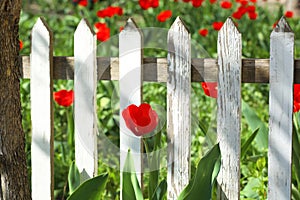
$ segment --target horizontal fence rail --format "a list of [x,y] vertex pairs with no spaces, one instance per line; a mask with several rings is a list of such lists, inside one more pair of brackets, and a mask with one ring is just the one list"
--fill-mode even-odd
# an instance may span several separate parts
[[[39,18],[32,31],[31,56],[20,56],[20,78],[30,79],[31,83],[32,149],[32,199],[53,199],[53,122],[53,108],[52,104],[53,80],[62,79],[74,80],[75,157],[77,165],[81,174],[81,181],[91,178],[97,174],[97,122],[96,93],[98,80],[114,80],[119,81],[120,94],[120,112],[131,103],[138,104],[142,102],[142,93],[143,81],[167,83],[167,110],[168,172],[167,176],[168,184],[168,199],[177,199],[179,194],[189,181],[190,175],[191,113],[191,82],[218,82],[217,117],[217,136],[221,152],[221,168],[217,179],[219,188],[218,199],[238,200],[240,196],[240,143],[242,106],[241,99],[241,83],[270,83],[270,97],[269,152],[268,199],[291,199],[291,167],[293,83],[300,83],[300,59],[294,59],[294,34],[283,17],[271,35],[271,44],[270,59],[242,59],[242,36],[230,18],[226,22],[218,34],[218,59],[206,58],[191,58],[191,48],[190,33],[179,16],[168,31],[168,58],[143,58],[143,36],[134,21],[129,19],[124,29],[119,36],[119,57],[96,57],[96,37],[86,20],[81,20],[74,34],[74,57],[53,57],[53,48],[52,33],[43,19]],[[136,154],[135,165],[138,172],[138,180],[142,185],[142,178],[143,164],[140,156],[142,152],[141,137],[132,137],[127,129],[122,118],[120,132],[120,169],[123,168],[126,150],[130,149]],[[285,147],[285,151],[278,151]]]
[[[269,83],[269,75],[270,59],[261,59],[247,58],[242,60],[242,83]],[[192,58],[191,65],[192,63],[191,82],[201,82],[205,80],[206,82],[217,81],[217,74],[218,68],[217,59],[209,58]],[[154,82],[167,82],[167,58],[143,58],[143,64],[145,65],[143,69],[143,81]],[[119,57],[97,57],[97,74],[98,80],[119,80]],[[53,79],[66,79],[70,80],[74,79],[74,57],[53,56],[53,61],[54,69],[53,75]],[[21,68],[20,66],[21,74],[21,78],[28,79],[30,78],[30,56],[20,56]],[[300,83],[300,59],[294,59],[294,83]]]

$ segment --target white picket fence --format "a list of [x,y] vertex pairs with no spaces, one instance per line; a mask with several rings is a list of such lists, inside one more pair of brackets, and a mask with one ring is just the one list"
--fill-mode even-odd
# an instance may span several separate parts
[[[120,92],[120,111],[132,103],[139,105],[141,101],[142,81],[167,82],[167,123],[168,151],[168,187],[167,194],[169,199],[176,199],[190,178],[191,109],[190,95],[191,91],[191,81],[197,82],[204,81],[218,81],[218,100],[217,133],[222,157],[220,174],[217,179],[220,186],[219,199],[226,199],[235,200],[240,198],[240,166],[241,102],[241,82],[270,82],[269,128],[268,183],[268,200],[291,200],[292,113],[293,109],[294,57],[294,34],[283,17],[271,34],[271,42],[270,59],[242,59],[242,42],[241,35],[229,17],[218,34],[218,59],[191,59],[191,42],[190,35],[179,16],[170,29],[168,35],[168,58],[143,58],[142,49],[142,36],[132,19],[129,19],[124,29],[119,36],[119,58],[96,58],[96,37],[85,19],[81,20],[74,35],[74,57],[53,57],[53,48],[52,33],[43,19],[39,18],[32,30],[31,56],[22,56],[22,78],[31,78],[32,156],[32,199],[37,200],[53,199],[53,96],[53,79],[74,79],[75,104],[74,102],[76,164],[83,180],[97,175],[96,112],[96,89],[98,80],[119,80]],[[135,156],[135,167],[137,171],[141,172],[141,139],[123,133],[126,127],[124,122],[120,116],[120,168],[122,168],[128,147]],[[143,63],[148,66],[143,68]],[[295,60],[296,66],[299,61]]]

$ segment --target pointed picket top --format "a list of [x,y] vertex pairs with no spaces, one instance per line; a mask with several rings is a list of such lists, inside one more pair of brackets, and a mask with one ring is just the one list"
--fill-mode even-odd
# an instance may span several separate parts
[[235,33],[241,34],[240,33],[237,28],[234,22],[231,17],[228,17],[224,24],[223,25],[220,31],[219,30],[219,35],[222,34],[226,34],[224,33],[231,34],[232,34],[234,30]]
[[89,32],[90,33],[93,35],[95,35],[95,33],[93,29],[90,25],[88,21],[86,20],[88,19],[82,18],[75,31],[74,36],[76,39],[76,35],[85,33],[86,34],[85,32]]
[[124,31],[136,31],[140,33],[140,31],[137,25],[133,19],[134,18],[129,18],[127,21],[125,26],[124,27]]
[[36,32],[34,31],[39,30],[41,32],[43,32],[47,34],[47,32],[52,39],[52,32],[48,25],[43,17],[39,17],[36,22],[32,29],[32,32]]
[[289,24],[284,16],[282,16],[280,20],[278,22],[276,26],[273,30],[272,33],[275,32],[293,32]]
[[169,33],[172,31],[175,31],[184,30],[189,34],[190,32],[188,28],[184,22],[179,15],[175,20],[170,28]]

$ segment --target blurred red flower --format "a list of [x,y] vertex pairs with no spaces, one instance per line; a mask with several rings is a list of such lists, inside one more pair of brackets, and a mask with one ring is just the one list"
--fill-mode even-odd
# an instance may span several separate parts
[[204,0],[192,0],[192,3],[193,7],[197,7],[196,8],[201,6]]
[[211,4],[213,4],[217,2],[217,0],[209,0]]
[[218,31],[222,28],[223,24],[223,22],[213,22],[213,24],[212,25],[214,29]]
[[276,27],[279,21],[278,19],[273,25],[273,29]]
[[203,82],[201,83],[202,87],[202,88],[205,94],[206,95],[213,98],[217,98],[218,91],[217,88],[217,82]]
[[106,41],[110,36],[110,31],[109,27],[106,27],[108,26],[104,23],[97,22],[96,24],[95,22],[96,33],[97,39],[100,41]]
[[81,6],[86,7],[88,4],[88,0],[73,0],[74,3],[76,3]]
[[204,37],[206,37],[208,33],[208,29],[201,29],[197,32]]
[[67,107],[71,106],[74,100],[74,94],[73,90],[68,90],[70,91],[65,90],[61,90],[57,92],[54,92],[54,99],[57,103],[58,104],[62,106]]
[[115,15],[119,15],[119,16],[123,15],[123,9],[121,7],[115,6],[117,7],[112,6],[108,6],[107,8],[100,10],[97,12],[97,16],[101,18],[109,17],[113,17]]
[[139,4],[142,9],[146,10],[152,7],[153,8],[155,8],[159,6],[159,0],[139,0]]
[[299,111],[300,109],[300,84],[294,84],[294,96],[293,105],[294,103],[293,107],[293,111],[294,113]]
[[23,48],[23,44],[22,40],[19,40],[19,46],[20,50]]
[[285,17],[290,18],[292,18],[294,13],[291,11],[286,11],[285,16]]
[[220,4],[222,8],[226,9],[230,9],[232,7],[232,3],[229,1],[222,1]]
[[258,15],[256,12],[248,12],[248,15],[249,19],[253,20],[257,20],[256,19]]
[[152,109],[150,105],[146,103],[142,103],[139,107],[133,104],[129,105],[127,108],[122,111],[122,116],[125,121],[127,128],[133,132],[136,136],[141,136],[151,132],[155,129],[158,124],[158,116],[155,110]]
[[172,16],[172,11],[168,10],[167,10],[160,12],[157,16],[157,20],[161,22],[164,22]]
[[247,11],[250,12],[255,12],[256,10],[256,6],[252,5],[250,5],[247,7]]

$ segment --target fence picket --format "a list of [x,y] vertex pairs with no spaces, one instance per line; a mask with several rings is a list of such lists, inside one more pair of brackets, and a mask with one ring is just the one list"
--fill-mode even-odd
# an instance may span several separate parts
[[271,38],[270,45],[270,83],[269,106],[269,140],[268,163],[268,199],[291,200],[291,187],[292,139],[293,122],[292,118],[293,106],[293,95],[294,61],[294,34],[291,29],[285,18],[281,18],[276,27],[272,32],[270,38]]
[[[133,104],[140,106],[142,99],[142,36],[136,25],[134,21],[130,18],[125,25],[124,30],[120,33],[119,38],[119,77],[120,99],[120,170],[122,174],[125,160],[129,148],[133,157],[135,168],[140,186],[142,183],[142,155],[141,157],[142,148],[141,137],[136,136],[126,127],[124,119],[122,117],[122,112],[128,105]],[[122,187],[122,177],[121,179],[121,189]]]
[[31,51],[30,59],[31,79],[30,89],[31,101],[32,140],[31,151],[32,179],[31,177],[32,185],[32,200],[49,200],[53,199],[54,179],[53,150],[53,79],[52,81],[53,73],[53,48],[52,33],[45,22],[42,18],[39,17],[32,30]]
[[96,68],[96,36],[86,20],[82,18],[74,34],[74,110],[75,132],[75,160],[81,176],[80,175],[81,182],[93,177],[97,174],[98,167],[97,166],[97,139],[96,135],[97,129],[96,100],[97,77]]
[[217,130],[218,140],[220,144],[221,155],[221,168],[217,179],[220,187],[219,188],[218,195],[220,199],[225,199],[236,200],[240,198],[239,194],[240,188],[240,141],[241,119],[241,44],[241,36],[234,24],[231,18],[228,18],[224,24],[218,35],[218,92],[217,107],[218,105]]
[[191,48],[190,33],[179,16],[177,18],[171,27],[168,33],[168,70],[167,93],[167,126],[168,148],[168,172],[167,176],[168,190],[167,194],[169,199],[176,199],[185,186],[188,184],[190,176],[190,155],[191,133],[191,104],[190,100],[191,86]]

